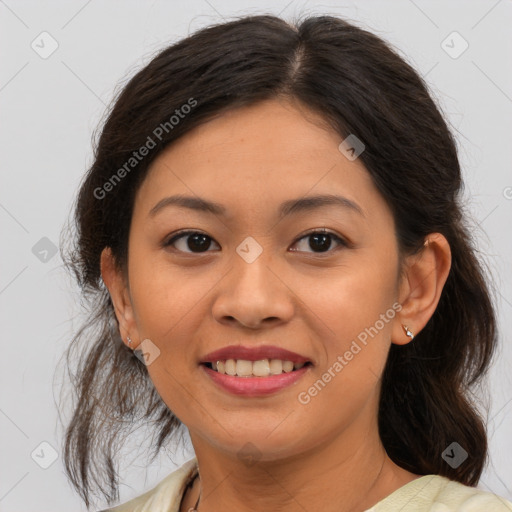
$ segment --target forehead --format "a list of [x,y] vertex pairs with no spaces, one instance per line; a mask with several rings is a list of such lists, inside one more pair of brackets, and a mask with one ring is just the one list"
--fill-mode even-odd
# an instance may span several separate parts
[[195,128],[173,143],[155,159],[138,193],[138,204],[148,211],[165,196],[177,193],[202,197],[238,209],[234,214],[240,215],[244,211],[263,211],[292,198],[321,194],[339,194],[359,204],[366,214],[382,214],[387,207],[359,158],[351,162],[337,149],[343,138],[327,125],[324,119],[303,107],[281,100],[269,100],[258,104],[232,110]]

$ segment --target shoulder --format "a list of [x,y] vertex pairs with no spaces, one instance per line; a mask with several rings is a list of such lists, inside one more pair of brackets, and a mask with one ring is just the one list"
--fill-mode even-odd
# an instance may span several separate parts
[[442,486],[435,503],[439,503],[438,512],[447,512],[452,510],[456,510],[462,512],[477,512],[483,510],[499,512],[507,512],[512,511],[512,503],[503,497],[487,491],[473,487],[467,486],[455,481],[437,475],[437,479],[442,479]]
[[182,497],[186,486],[189,481],[195,474],[197,470],[197,460],[196,457],[186,462],[180,467],[166,477],[161,481],[155,487],[141,495],[129,501],[115,507],[103,510],[98,512],[178,512]]
[[414,510],[418,512],[480,512],[484,510],[491,512],[512,512],[512,503],[504,498],[493,493],[462,484],[439,475],[426,475],[412,481],[400,488],[366,512],[384,512],[400,510]]

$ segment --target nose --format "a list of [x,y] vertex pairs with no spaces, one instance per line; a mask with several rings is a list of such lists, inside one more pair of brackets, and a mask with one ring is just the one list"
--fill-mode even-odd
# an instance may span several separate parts
[[212,315],[219,323],[228,324],[237,324],[250,329],[257,329],[267,325],[277,325],[290,321],[294,313],[294,295],[281,272],[281,276],[278,266],[274,265],[262,254],[254,261],[249,263],[236,253],[233,258],[231,269],[219,283],[212,307]]

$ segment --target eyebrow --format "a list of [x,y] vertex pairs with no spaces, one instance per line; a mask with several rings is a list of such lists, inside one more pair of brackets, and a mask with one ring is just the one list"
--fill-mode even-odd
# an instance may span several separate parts
[[[288,200],[282,203],[279,208],[278,213],[279,219],[296,213],[310,211],[321,207],[330,206],[338,206],[357,213],[364,217],[366,217],[361,207],[356,203],[345,197],[337,195],[326,194],[306,197]],[[182,195],[173,195],[162,199],[150,210],[149,216],[153,217],[164,208],[170,206],[175,206],[215,215],[225,215],[227,210],[223,205],[202,198]]]

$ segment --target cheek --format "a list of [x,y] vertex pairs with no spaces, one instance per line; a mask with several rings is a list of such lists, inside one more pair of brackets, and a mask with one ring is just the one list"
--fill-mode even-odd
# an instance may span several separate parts
[[393,300],[393,285],[387,287],[379,277],[368,272],[360,274],[351,274],[350,278],[331,281],[315,294],[310,295],[311,299],[308,303],[312,311],[318,312],[318,317],[314,315],[309,318],[315,318],[314,336],[322,342],[315,344],[320,347],[319,364],[314,375],[306,386],[297,391],[298,401],[310,417],[319,417],[329,410],[329,418],[321,428],[328,432],[333,426],[346,425],[369,403],[377,404],[381,376],[385,366],[390,344],[391,322],[396,311],[392,308]]
[[153,349],[157,355],[147,367],[149,375],[157,391],[169,408],[182,421],[187,418],[187,413],[192,397],[187,391],[196,365],[196,355],[191,344],[197,325],[196,318],[200,299],[204,294],[204,289],[196,286],[180,272],[171,272],[167,266],[156,264],[137,268],[138,272],[134,273],[133,284],[131,288],[137,326],[141,339],[148,339],[157,347]]
[[208,291],[212,289],[218,281],[218,273],[195,267],[183,267],[171,266],[168,261],[140,254],[142,256],[132,258],[132,274],[129,279],[137,328],[141,339],[149,339],[156,347],[155,351],[160,355],[148,367],[148,371],[156,387],[165,386],[173,400],[179,400],[183,392],[183,383],[190,379],[192,374],[197,368],[198,351],[193,342],[208,315]]
[[[326,329],[341,342],[356,337],[361,332],[373,325],[389,310],[393,311],[392,306],[396,294],[395,277],[389,268],[378,268],[362,260],[343,272],[337,273],[333,272],[327,279],[311,281],[304,289],[304,296],[308,297],[307,303],[313,311],[318,312],[320,318],[325,324]],[[379,321],[379,331],[390,328],[389,322],[383,327]]]
[[174,333],[176,327],[180,322],[192,309],[204,292],[201,288],[197,287],[186,269],[172,268],[165,259],[156,257],[149,252],[135,251],[130,262],[130,288],[137,326],[141,335],[156,341],[162,340],[166,333]]
[[[320,373],[327,372],[324,379],[334,383],[329,385],[330,391],[323,391],[326,395],[334,394],[328,398],[336,399],[336,393],[340,390],[348,390],[352,393],[365,395],[376,384],[384,369],[391,341],[392,322],[396,312],[393,306],[396,292],[395,275],[392,269],[392,261],[383,257],[379,266],[375,261],[362,257],[345,271],[332,274],[332,278],[323,280],[322,287],[317,280],[315,290],[309,290],[307,307],[318,315],[309,316],[314,319],[315,327],[311,326],[321,340],[320,349]],[[357,397],[353,396],[351,400],[357,401]]]

